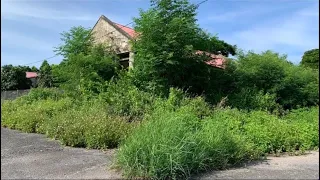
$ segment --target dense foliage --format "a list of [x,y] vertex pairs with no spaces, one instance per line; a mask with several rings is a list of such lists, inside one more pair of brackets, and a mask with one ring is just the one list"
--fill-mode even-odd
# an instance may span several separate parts
[[300,64],[303,66],[312,68],[313,69],[319,70],[319,49],[311,49],[313,50],[309,50],[305,52],[303,56]]
[[229,101],[230,106],[242,109],[257,109],[266,108],[270,110],[278,109],[279,106],[283,109],[291,109],[300,107],[317,105],[319,102],[319,77],[318,72],[292,64],[288,62],[286,56],[281,56],[278,54],[271,51],[267,51],[259,54],[253,52],[243,53],[239,53],[235,62],[236,63],[232,70],[229,73],[229,77],[231,76],[235,77],[228,83],[234,85],[233,92],[228,92]]
[[234,47],[203,31],[196,22],[196,11],[197,6],[192,4],[185,0],[173,1],[154,0],[150,9],[146,11],[140,11],[140,17],[134,19],[135,23],[135,31],[139,32],[139,36],[137,40],[133,41],[133,48],[136,53],[135,57],[133,73],[135,84],[141,89],[151,91],[160,94],[167,95],[170,87],[176,87],[181,88],[193,93],[201,94],[206,88],[207,81],[209,80],[209,66],[203,62],[210,59],[205,55],[201,56],[194,53],[198,50],[213,52],[221,51],[227,56],[230,54],[235,55],[235,47]]
[[38,86],[42,88],[46,88],[53,87],[53,80],[52,73],[52,69],[48,62],[45,59],[40,67],[38,82]]
[[85,28],[81,26],[76,26],[78,27],[72,27],[69,31],[65,31],[61,33],[61,38],[62,44],[61,44],[54,49],[57,55],[61,55],[65,58],[64,61],[67,61],[68,56],[72,54],[74,55],[82,53],[85,55],[90,51],[90,47],[91,47],[93,43],[93,39],[91,35],[90,36],[91,30],[90,28]]
[[30,88],[32,84],[31,80],[26,78],[26,72],[31,71],[30,67],[24,66],[19,66],[5,65],[1,67],[1,91],[13,90],[28,89]]
[[116,73],[120,67],[118,59],[112,52],[102,45],[91,46],[89,53],[88,51],[86,56],[84,53],[76,54],[70,54],[66,60],[53,68],[53,73],[55,77],[55,85],[56,85],[63,89],[68,93],[75,96],[84,95],[88,96],[95,95],[104,91],[106,81],[111,79]]

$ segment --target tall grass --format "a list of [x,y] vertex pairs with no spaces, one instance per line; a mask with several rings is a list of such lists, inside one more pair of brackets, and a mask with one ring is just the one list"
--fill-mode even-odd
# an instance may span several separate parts
[[[302,151],[317,148],[319,144],[318,135],[318,131],[316,128],[317,122],[313,120],[303,120],[299,121],[290,119],[291,113],[286,117],[281,118],[263,111],[244,112],[234,109],[216,109],[212,114],[201,119],[194,111],[189,111],[194,108],[192,104],[181,106],[178,108],[168,110],[168,106],[157,106],[153,114],[144,119],[143,124],[126,139],[121,145],[117,154],[117,165],[124,170],[124,174],[128,177],[145,177],[159,179],[183,179],[187,178],[192,174],[209,169],[222,169],[256,159],[258,159],[266,153],[274,153]],[[310,111],[304,112],[298,112],[303,114],[312,112],[312,117],[316,117],[318,111],[316,107]]]
[[77,147],[99,148],[114,148],[121,142],[130,131],[132,129],[138,125],[138,123],[128,123],[126,119],[116,115],[107,114],[106,105],[98,101],[91,101],[83,102],[83,104],[75,103],[71,98],[64,98],[59,100],[47,99],[34,101],[30,103],[25,97],[14,101],[5,101],[2,106],[2,111],[1,115],[2,121],[2,126],[23,131],[23,132],[36,133],[34,132],[45,134],[49,137],[59,140],[65,145]]
[[160,179],[183,179],[187,178],[192,174],[208,169],[221,169],[237,164],[246,160],[256,159],[260,154],[251,148],[254,146],[240,136],[227,131],[227,129],[219,125],[218,121],[201,120],[196,113],[192,112],[190,106],[183,106],[175,111],[169,111],[164,107],[158,107],[130,137],[128,137],[120,147],[117,156],[117,164],[123,169],[126,176],[131,177],[144,177]]
[[222,169],[259,158],[266,153],[294,152],[298,151],[302,152],[319,147],[319,131],[318,126],[319,108],[317,107],[293,110],[280,117],[266,111],[258,110],[249,112],[228,108],[214,108],[205,102],[202,97],[189,97],[181,91],[176,89],[170,89],[169,98],[155,98],[150,94],[139,91],[132,86],[124,91],[129,93],[116,92],[116,87],[124,88],[125,80],[122,84],[114,84],[109,86],[111,94],[101,94],[100,98],[79,101],[58,95],[54,92],[44,90],[44,96],[39,90],[13,101],[6,101],[2,103],[2,126],[27,132],[35,132],[45,134],[49,137],[60,140],[64,145],[77,147],[98,148],[114,148],[120,146],[116,156],[116,166],[121,168],[127,177],[141,177],[159,179],[185,179],[196,173],[210,169]]

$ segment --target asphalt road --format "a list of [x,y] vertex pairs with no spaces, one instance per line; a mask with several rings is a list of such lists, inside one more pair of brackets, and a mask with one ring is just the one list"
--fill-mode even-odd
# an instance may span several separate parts
[[81,148],[62,147],[59,142],[45,138],[45,136],[37,134],[28,134],[17,131],[6,129],[1,127],[1,179],[110,179],[121,178],[118,174],[108,169],[112,162],[111,163],[112,155],[96,150],[88,150]]
[[248,179],[319,179],[319,152],[314,151],[306,154],[307,155],[295,156],[269,157],[264,161],[258,163],[254,163],[246,167],[238,168],[231,169],[223,171],[210,172],[199,176],[196,176],[195,179]]
[[[107,168],[112,164],[112,150],[106,153],[96,150],[88,150],[80,148],[73,148],[61,146],[58,141],[49,140],[42,135],[36,134],[28,134],[17,131],[1,128],[1,179],[121,179],[121,174]],[[301,156],[273,157],[269,157],[266,161],[240,168],[231,169],[223,171],[210,172],[193,177],[192,179],[319,179],[319,151],[312,152],[307,155]]]

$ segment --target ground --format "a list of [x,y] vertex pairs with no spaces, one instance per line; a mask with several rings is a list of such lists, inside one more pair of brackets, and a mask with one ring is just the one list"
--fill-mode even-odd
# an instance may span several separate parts
[[120,176],[114,172],[107,169],[111,164],[111,155],[97,150],[88,150],[81,148],[62,147],[59,142],[47,139],[42,135],[21,133],[17,131],[1,128],[1,179],[38,179],[42,178],[49,179],[111,179],[120,178]]
[[[104,152],[97,150],[88,150],[80,148],[62,147],[59,142],[47,139],[43,135],[22,133],[18,131],[1,128],[1,179],[40,179],[105,179],[117,179],[122,178],[120,174],[109,168],[112,163],[113,151]],[[246,167],[238,168],[222,171],[211,172],[193,177],[196,179],[319,179],[319,152],[315,151],[303,156],[268,157],[266,161],[257,164],[253,164]]]

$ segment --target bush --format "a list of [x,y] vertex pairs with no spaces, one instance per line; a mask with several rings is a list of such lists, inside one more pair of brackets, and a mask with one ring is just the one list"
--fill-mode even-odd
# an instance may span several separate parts
[[113,114],[115,115],[128,117],[130,121],[137,120],[142,120],[144,114],[150,111],[153,107],[153,102],[155,98],[150,94],[146,92],[140,91],[133,85],[132,85],[130,77],[126,75],[122,75],[118,80],[114,80],[109,83],[107,92],[101,94],[100,97],[107,102],[109,106],[108,111],[109,114]]
[[244,162],[250,161],[254,159],[258,159],[261,155],[261,151],[257,150],[252,142],[247,137],[243,136],[238,132],[228,128],[224,123],[221,123],[221,119],[216,116],[212,116],[212,117],[205,119],[203,125],[202,130],[198,134],[198,139],[201,143],[200,147],[204,154],[204,166],[208,169],[224,169],[232,166],[241,164]]
[[66,98],[58,101],[55,101],[51,99],[37,101],[31,104],[20,104],[22,100],[7,102],[2,106],[2,120],[3,118],[2,125],[5,127],[16,129],[26,132],[33,133],[35,132],[44,133],[44,130],[42,126],[54,116],[59,113],[63,110],[66,110],[74,105],[71,99]]
[[115,116],[110,116],[106,114],[106,108],[101,104],[97,102],[86,102],[89,104],[84,104],[83,106],[63,112],[53,117],[51,121],[46,126],[48,136],[57,139],[61,140],[62,143],[69,146],[77,147],[100,148],[112,148],[116,147],[123,138],[128,134],[135,124],[131,124],[120,118]]
[[271,112],[278,109],[279,105],[276,102],[276,94],[265,93],[261,90],[247,88],[243,88],[237,93],[231,95],[227,103],[229,105],[236,108],[246,110],[263,110]]
[[295,110],[292,110],[289,114],[282,118],[290,123],[291,123],[299,130],[299,134],[304,143],[303,145],[305,149],[315,149],[319,147],[319,107],[314,107],[310,108],[303,108]]
[[[319,77],[317,71],[313,71],[312,69],[294,65],[286,60],[286,56],[281,56],[277,53],[271,51],[267,51],[260,54],[249,52],[247,54],[239,53],[235,69],[232,75],[235,76],[234,82],[236,89],[229,97],[230,103],[231,106],[243,109],[255,110],[259,109],[260,104],[264,106],[263,104],[267,105],[266,108],[274,108],[275,103],[279,104],[284,110],[302,107],[310,107],[319,104]],[[258,99],[264,99],[262,102]]]
[[25,102],[30,104],[31,103],[40,100],[44,100],[49,99],[58,100],[63,98],[66,97],[61,90],[60,90],[56,88],[33,88],[28,94],[17,99],[20,99]]
[[140,128],[135,131],[132,135],[128,137],[119,149],[117,156],[117,162],[123,169],[126,176],[133,177],[147,177],[163,179],[168,178],[174,179],[180,177],[188,177],[192,169],[201,163],[194,158],[197,144],[194,139],[194,132],[197,126],[199,127],[198,118],[193,114],[186,112],[181,112],[177,113],[173,112],[167,112],[163,110],[157,110],[152,116],[148,117],[148,121],[142,124]]
[[[313,119],[313,122],[309,121],[304,121],[302,117],[298,117],[295,121],[290,118],[293,116],[295,116],[290,113],[282,118],[277,117],[276,115],[272,115],[266,112],[260,111],[253,111],[249,113],[245,113],[234,109],[224,109],[215,111],[213,118],[219,119],[220,123],[225,125],[228,129],[240,134],[245,137],[249,141],[253,142],[255,145],[255,149],[256,149],[265,153],[269,153],[292,152],[298,150],[302,151],[312,149],[318,146],[318,122]],[[312,109],[313,117],[317,117],[317,110]],[[309,111],[303,111],[304,115]]]
[[246,140],[234,134],[226,132],[224,126],[219,126],[219,121],[210,120],[200,121],[200,118],[186,106],[173,111],[169,111],[164,107],[158,107],[152,115],[147,117],[141,126],[132,135],[128,137],[120,147],[117,156],[117,164],[122,167],[126,176],[131,177],[144,177],[160,179],[176,179],[187,178],[192,174],[204,170],[208,168],[213,169],[219,169],[227,167],[230,163],[234,164],[257,157],[259,154],[252,149],[253,145],[248,144]]

